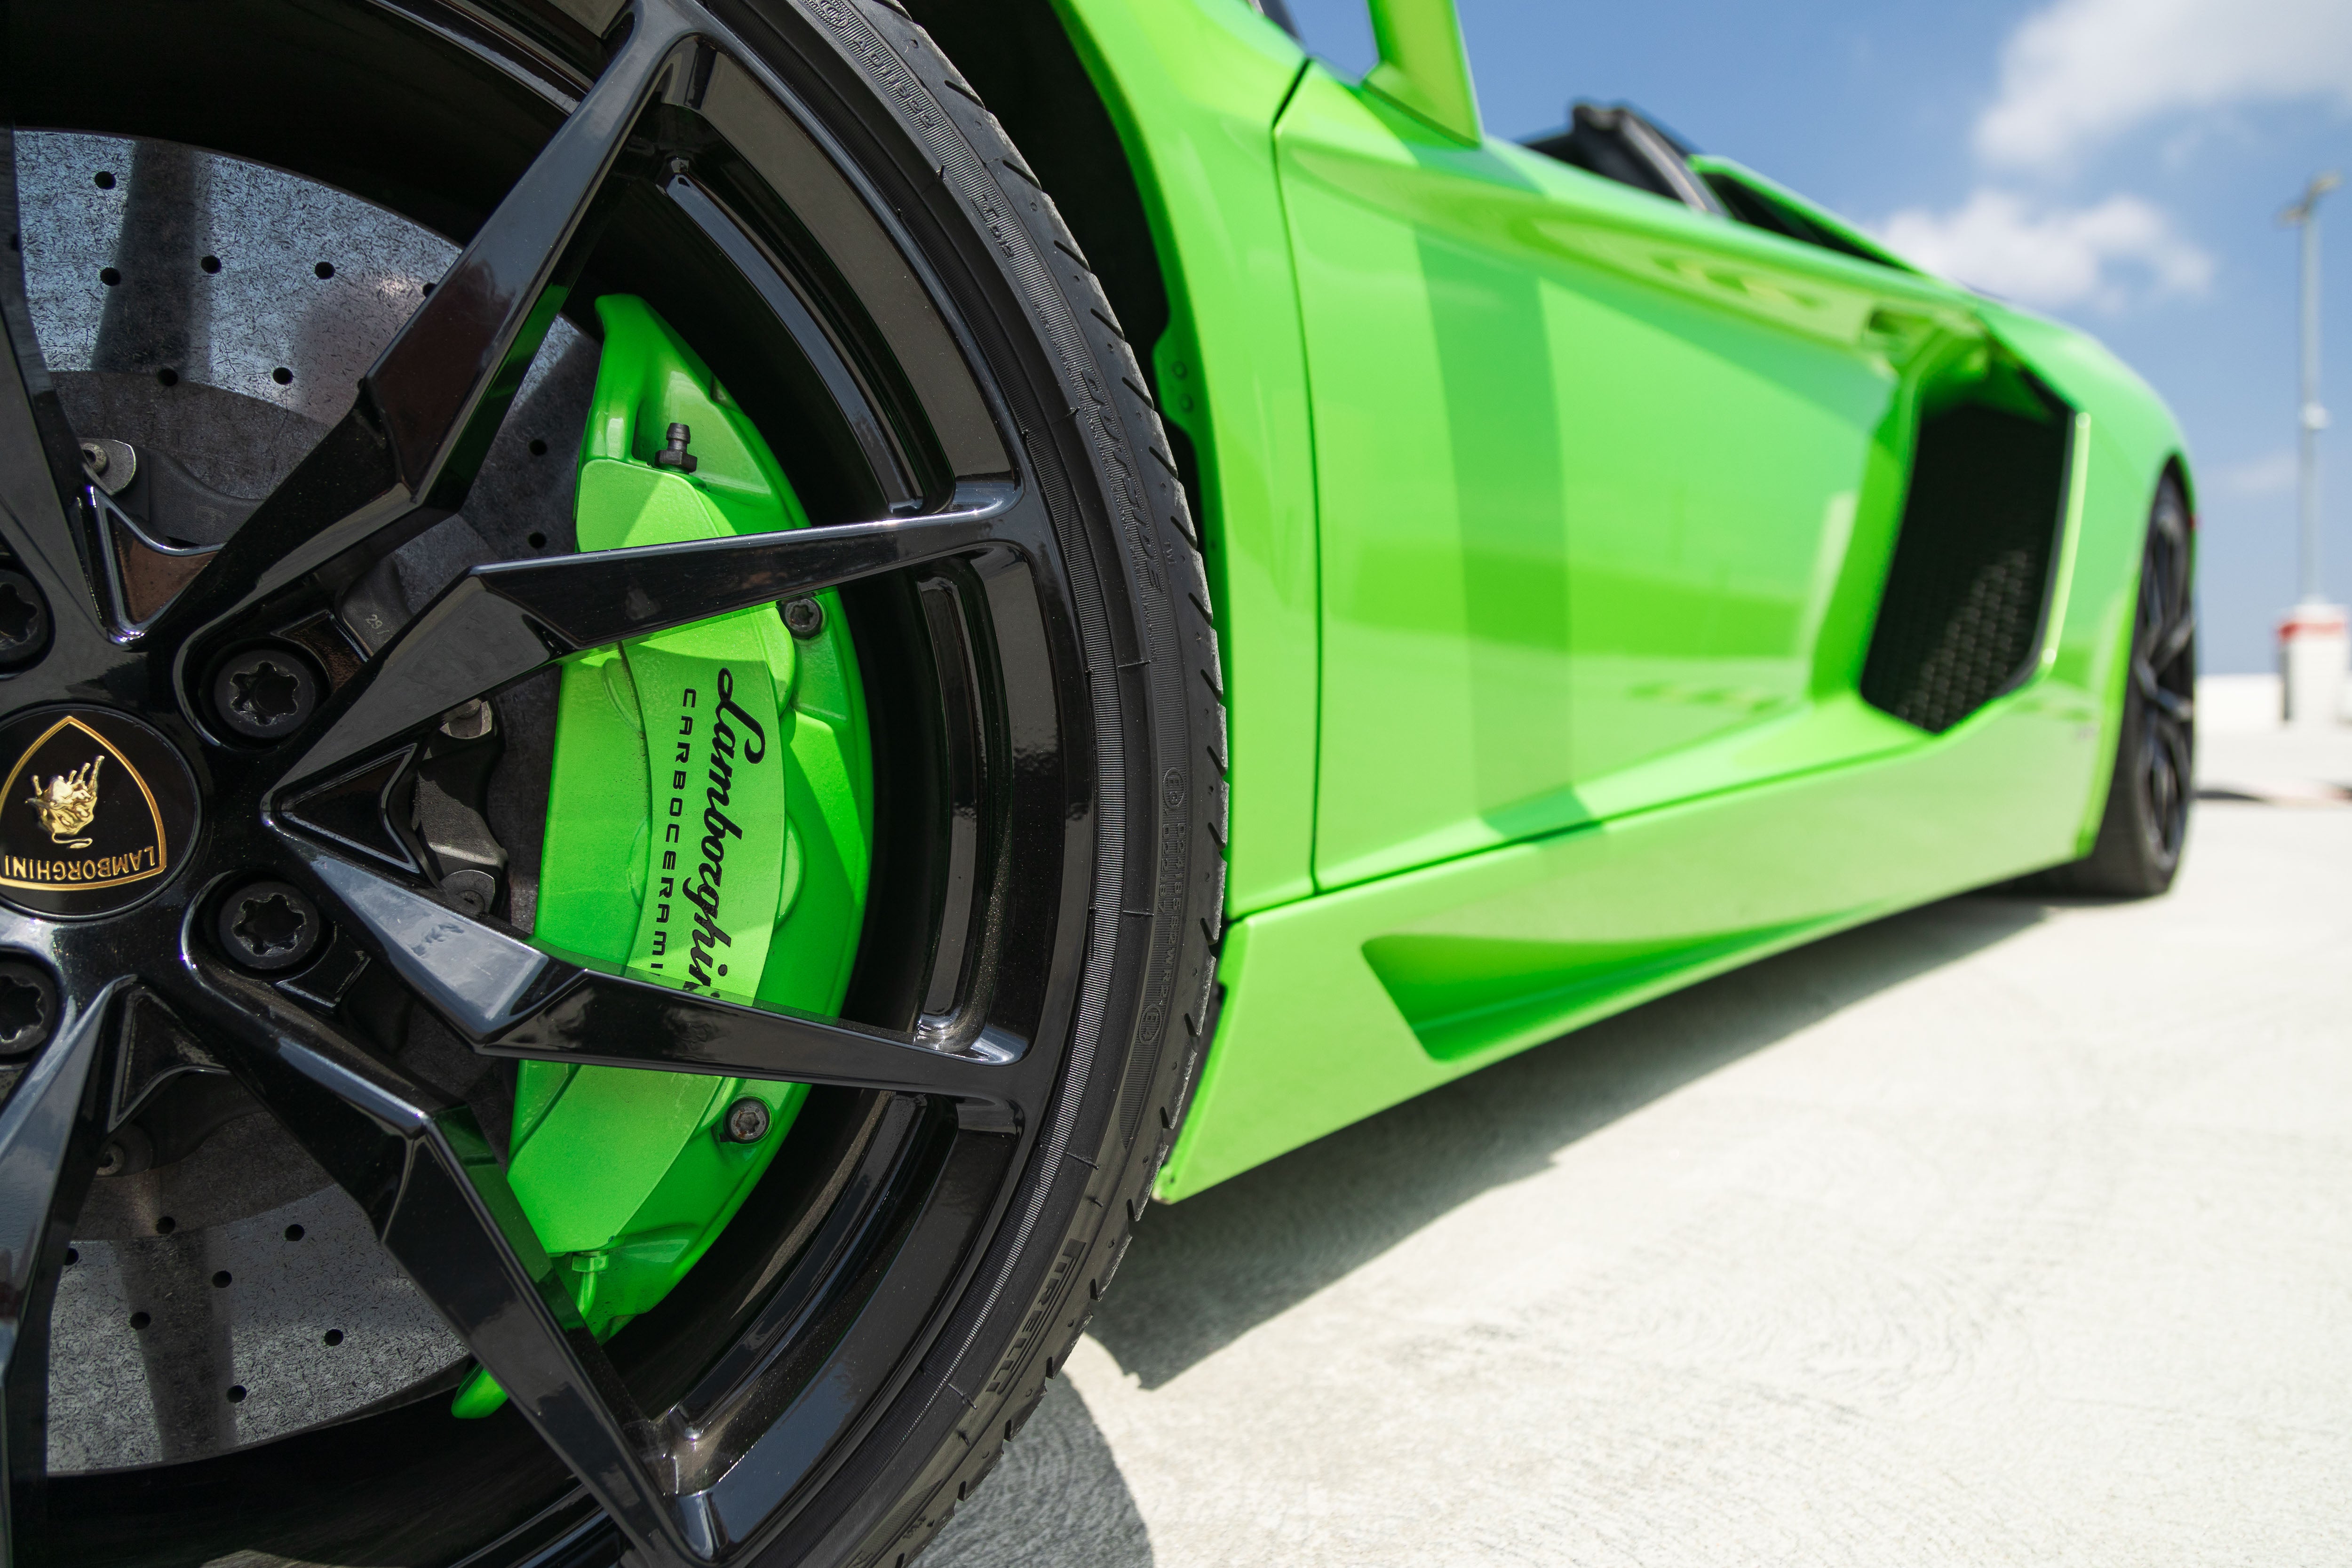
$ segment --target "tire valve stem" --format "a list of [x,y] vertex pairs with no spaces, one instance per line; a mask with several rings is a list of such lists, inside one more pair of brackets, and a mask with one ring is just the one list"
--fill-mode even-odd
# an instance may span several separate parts
[[653,460],[656,467],[674,468],[686,473],[697,471],[698,458],[688,450],[691,437],[690,427],[685,423],[672,423],[667,426],[666,448],[654,454]]

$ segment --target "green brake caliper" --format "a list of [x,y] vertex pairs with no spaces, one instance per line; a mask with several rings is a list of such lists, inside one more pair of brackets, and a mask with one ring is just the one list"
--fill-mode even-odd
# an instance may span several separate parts
[[[573,658],[563,667],[533,941],[556,952],[625,964],[630,973],[731,1000],[756,999],[822,1015],[840,1008],[863,916],[871,829],[870,756],[857,668],[836,595],[824,592],[795,637],[772,606],[737,613]],[[773,1155],[806,1095],[803,1086],[659,1071],[520,1063],[509,1181],[593,1331],[604,1337],[655,1304],[679,1282],[736,1211]],[[578,476],[576,521],[582,551],[682,542],[807,526],[796,496],[759,433],[697,356],[641,299],[607,295],[596,302],[605,338]],[[479,1369],[456,1398],[457,1415],[487,1415],[505,1397]],[[692,471],[665,453],[673,423],[690,427]],[[765,1135],[736,1141],[760,1117],[728,1112],[747,1097],[767,1107]]]

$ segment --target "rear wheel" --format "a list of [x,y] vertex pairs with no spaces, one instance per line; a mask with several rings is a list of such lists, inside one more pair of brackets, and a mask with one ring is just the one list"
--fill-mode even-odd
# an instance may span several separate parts
[[6,24],[24,278],[6,315],[26,391],[0,400],[6,501],[0,711],[52,799],[0,808],[0,851],[40,854],[79,801],[79,734],[100,744],[93,832],[118,832],[127,769],[155,787],[153,873],[96,900],[0,887],[0,1046],[21,1068],[0,1117],[16,1332],[5,1371],[8,1520],[25,1562],[362,1563],[894,1563],[914,1554],[995,1461],[1111,1279],[1198,1067],[1222,902],[1223,685],[1199,554],[1144,380],[1073,239],[992,119],[916,26],[884,4],[635,0],[599,37],[564,19],[604,7],[110,0],[68,17],[19,6]]
[[2176,479],[2168,475],[2159,486],[2145,541],[2130,661],[2110,786],[2094,850],[2083,859],[2042,874],[2035,886],[2055,892],[2124,897],[2151,897],[2169,889],[2185,847],[2193,795],[2195,641],[2192,585],[2192,537],[2187,503]]

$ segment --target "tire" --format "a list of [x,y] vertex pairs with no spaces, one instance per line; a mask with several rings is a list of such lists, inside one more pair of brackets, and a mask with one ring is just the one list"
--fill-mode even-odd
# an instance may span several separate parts
[[[741,1447],[778,1430],[863,1334],[857,1401],[831,1436],[766,1481],[761,1510],[721,1522],[709,1552],[626,1521],[526,1405],[445,1428],[447,1382],[258,1443],[148,1468],[17,1480],[21,1560],[134,1563],[250,1553],[256,1563],[464,1563],[472,1568],[719,1561],[794,1568],[910,1562],[996,1465],[1108,1288],[1179,1128],[1211,1032],[1225,873],[1225,688],[1197,532],[1145,376],[1074,236],[998,122],[923,30],[887,0],[712,0],[680,6],[844,167],[950,330],[1014,471],[1009,479],[957,468],[946,436],[909,437],[910,521],[996,484],[1043,520],[1028,542],[882,571],[838,587],[868,672],[877,735],[876,880],[843,1020],[919,1046],[959,1018],[1028,1009],[1034,1035],[946,1037],[940,1049],[1034,1067],[1035,1093],[1012,1106],[846,1075],[816,1082],[791,1146],[674,1295],[616,1331],[610,1366],[630,1389],[662,1388],[638,1433],[684,1431],[683,1394],[742,1363]],[[110,36],[139,41],[107,95],[76,103],[37,83],[41,60],[81,47],[79,22],[16,20],[17,123],[173,141],[293,172],[452,235],[477,234],[529,160],[568,59],[573,97],[629,46],[617,27],[599,51],[549,19],[593,8],[379,5],[249,0],[204,17],[146,0],[107,0]],[[202,697],[163,684],[220,665],[229,620],[199,584],[115,638],[58,635],[56,648],[110,664],[109,686],[186,752],[227,755],[192,865],[219,841],[273,872],[375,958],[342,1001],[234,973],[209,948],[223,872],[182,873],[81,958],[61,946],[52,967],[70,1020],[129,993],[93,987],[124,973],[364,1206],[383,1244],[489,1372],[491,1354],[396,1238],[402,1229],[332,1163],[319,1089],[290,1090],[251,1022],[267,1006],[285,1030],[348,1028],[342,1046],[403,1071],[537,1048],[448,1022],[402,1038],[401,958],[368,942],[367,916],[270,836],[293,831],[229,788],[268,753],[206,731]],[[959,883],[928,856],[959,810],[957,711],[978,738],[979,875],[940,1025],[931,1010]],[[46,1316],[102,1128],[58,1162],[34,1318]],[[366,113],[410,116],[419,136],[407,165],[376,174]],[[54,649],[17,692],[99,689]],[[615,293],[647,268],[625,244],[585,275]],[[37,584],[59,616],[110,590],[44,575]],[[845,486],[813,488],[817,524],[861,521]],[[919,424],[922,368],[873,395]],[[789,1341],[754,1341],[793,1290],[806,1298]],[[430,1170],[436,1134],[408,1133],[412,1152],[369,1169]],[[459,158],[471,121],[522,149]],[[950,647],[968,649],[971,701],[954,708]],[[33,400],[50,446],[74,438],[56,404]],[[268,81],[300,77],[292,100],[250,115]],[[416,91],[399,74],[428,56],[452,73]],[[601,210],[625,241],[643,215],[621,201]],[[238,605],[238,637],[262,631],[272,604]],[[388,621],[360,654],[395,652],[406,630]],[[140,637],[182,638],[179,662],[136,647]],[[471,1082],[449,1097],[497,1110],[498,1094]],[[836,338],[878,356],[870,323]],[[259,561],[238,533],[218,560]],[[653,180],[628,153],[609,177]],[[528,730],[499,710],[510,755]],[[364,679],[321,662],[319,685]]]
[[883,0],[802,0],[803,14],[819,17],[876,106],[947,176],[955,221],[998,277],[1000,326],[1052,367],[1052,391],[1076,413],[1064,427],[1084,437],[1069,470],[1091,525],[1073,552],[1104,562],[1099,590],[1150,665],[1124,668],[1116,692],[1128,754],[1129,800],[1142,806],[1126,825],[1118,879],[1128,893],[1118,940],[1106,964],[1130,987],[1077,1103],[1066,1164],[1034,1175],[1051,1199],[1038,1226],[1006,1261],[1003,1298],[960,1356],[935,1374],[942,1397],[929,1435],[902,1446],[850,1521],[805,1557],[782,1548],[761,1561],[765,1568],[808,1563],[909,1563],[988,1475],[1033,1412],[1113,1279],[1179,1129],[1213,1024],[1213,984],[1223,916],[1226,742],[1223,682],[1205,572],[1176,465],[1136,356],[1069,228],[999,123],[919,25]]
[[2191,594],[2192,539],[2188,508],[2179,482],[2169,474],[2159,484],[2144,545],[2130,659],[2110,783],[2094,848],[2084,859],[2042,873],[2030,883],[2035,890],[2071,895],[2143,899],[2165,893],[2174,881],[2185,849],[2193,797],[2195,644]]

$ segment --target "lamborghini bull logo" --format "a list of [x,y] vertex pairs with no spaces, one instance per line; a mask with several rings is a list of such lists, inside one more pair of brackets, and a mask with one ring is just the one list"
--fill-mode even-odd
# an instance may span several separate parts
[[0,898],[21,909],[77,915],[112,912],[147,889],[106,897],[103,890],[143,882],[165,874],[195,829],[195,784],[169,741],[128,717],[88,709],[61,715],[36,710],[0,724],[0,757],[16,749],[19,735],[30,740],[0,775]]
[[37,773],[30,778],[36,793],[28,798],[53,843],[68,847],[88,847],[93,840],[81,835],[94,820],[98,804],[98,777],[105,757],[101,754],[74,770],[55,774],[45,784]]

